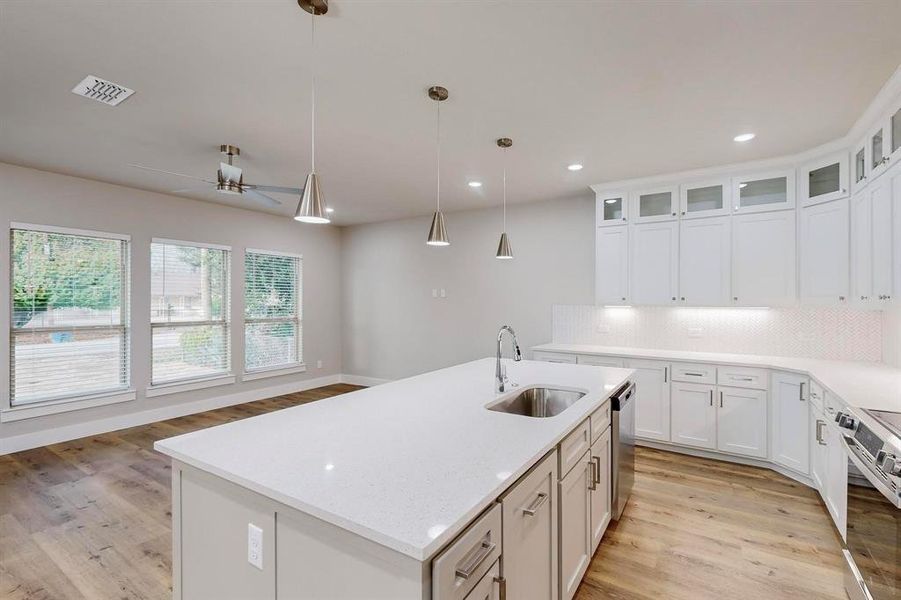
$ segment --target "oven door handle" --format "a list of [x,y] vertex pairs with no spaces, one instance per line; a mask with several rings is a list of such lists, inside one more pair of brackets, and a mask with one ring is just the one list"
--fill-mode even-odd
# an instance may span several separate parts
[[872,468],[868,465],[859,457],[858,452],[851,444],[856,444],[852,437],[850,443],[848,436],[841,434],[839,437],[845,452],[852,462],[861,472],[871,484],[897,508],[901,508],[901,497],[891,490],[887,484],[879,478],[877,474],[873,472]]

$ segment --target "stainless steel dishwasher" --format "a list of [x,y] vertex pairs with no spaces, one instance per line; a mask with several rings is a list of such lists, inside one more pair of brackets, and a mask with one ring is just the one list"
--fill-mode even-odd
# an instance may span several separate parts
[[635,397],[636,387],[635,383],[630,381],[619,388],[611,398],[611,413],[612,419],[611,430],[612,496],[612,518],[619,521],[632,490],[634,482],[635,438]]

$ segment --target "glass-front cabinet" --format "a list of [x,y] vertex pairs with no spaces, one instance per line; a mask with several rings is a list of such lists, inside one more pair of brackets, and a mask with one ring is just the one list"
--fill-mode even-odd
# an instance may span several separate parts
[[675,220],[678,216],[677,208],[678,194],[678,188],[673,186],[636,191],[632,195],[634,222],[653,222]]
[[899,104],[889,118],[887,129],[889,136],[889,141],[888,146],[889,150],[888,155],[891,163],[893,164],[901,159],[901,104]]
[[852,147],[851,162],[851,192],[855,193],[867,184],[869,173],[869,167],[870,161],[868,139],[865,138]]
[[731,187],[728,179],[718,179],[692,182],[680,185],[680,214],[683,219],[728,215],[731,211]]
[[886,168],[889,160],[890,148],[890,141],[888,138],[888,129],[885,123],[881,124],[868,135],[868,144],[869,156],[868,165],[870,173],[869,178],[871,180],[879,176]]
[[624,192],[607,191],[607,192],[596,192],[596,222],[597,226],[604,226],[623,225],[627,223],[628,217],[628,195]]
[[733,212],[742,214],[780,210],[795,209],[795,173],[793,169],[757,173],[746,176],[733,177],[732,184]]
[[806,165],[799,170],[802,207],[847,197],[849,188],[848,181],[848,156],[844,151],[814,161]]

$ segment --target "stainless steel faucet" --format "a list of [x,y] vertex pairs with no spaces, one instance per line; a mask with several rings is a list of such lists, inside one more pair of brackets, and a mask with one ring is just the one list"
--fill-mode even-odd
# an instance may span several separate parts
[[506,391],[507,387],[506,385],[507,381],[506,370],[502,362],[501,353],[502,355],[502,342],[504,331],[508,332],[512,336],[514,353],[513,357],[514,361],[520,361],[522,357],[520,349],[515,332],[511,326],[507,325],[503,325],[500,329],[497,336],[496,357],[496,392],[501,393]]

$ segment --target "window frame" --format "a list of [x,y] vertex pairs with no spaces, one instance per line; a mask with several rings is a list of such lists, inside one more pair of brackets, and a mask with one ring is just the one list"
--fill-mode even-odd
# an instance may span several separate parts
[[[232,250],[230,246],[212,243],[152,237],[148,255],[150,269],[148,282],[152,290],[152,248],[154,244],[160,244],[225,251],[225,281],[223,287],[225,298],[221,319],[214,320],[154,322],[152,314],[148,316],[150,323],[149,364],[149,376],[150,382],[147,388],[148,397],[227,384],[234,382],[232,354],[231,299],[231,260]],[[223,336],[226,342],[226,369],[219,373],[154,382],[153,377],[154,353],[153,344],[153,329],[180,327],[197,327],[200,326],[223,326]],[[151,298],[150,305],[151,312],[153,307]]]
[[[5,295],[8,308],[9,325],[6,329],[9,352],[7,359],[7,391],[0,406],[0,421],[6,422],[133,400],[137,397],[132,386],[132,365],[133,359],[131,309],[132,239],[130,235],[104,231],[11,221],[8,228],[9,270],[7,278],[8,289]],[[13,293],[15,272],[12,249],[15,231],[46,233],[123,242],[120,260],[120,287],[119,325],[90,325],[23,329],[14,327],[14,310]],[[88,331],[118,331],[121,337],[121,385],[110,389],[50,397],[46,399],[18,405],[14,403],[13,377],[15,354],[15,336],[17,332],[30,331],[42,333]]]
[[[303,354],[303,329],[303,254],[254,248],[244,248],[244,266],[245,270],[242,294],[245,303],[243,314],[243,341],[244,349],[243,366],[244,370],[242,380],[251,380],[263,377],[302,372],[306,370]],[[297,275],[295,283],[295,313],[293,317],[248,317],[246,306],[247,291],[246,280],[247,254],[256,254],[292,258],[296,260]],[[294,332],[295,353],[299,360],[293,362],[253,369],[247,367],[247,329],[248,325],[267,323],[293,323],[295,327]]]

